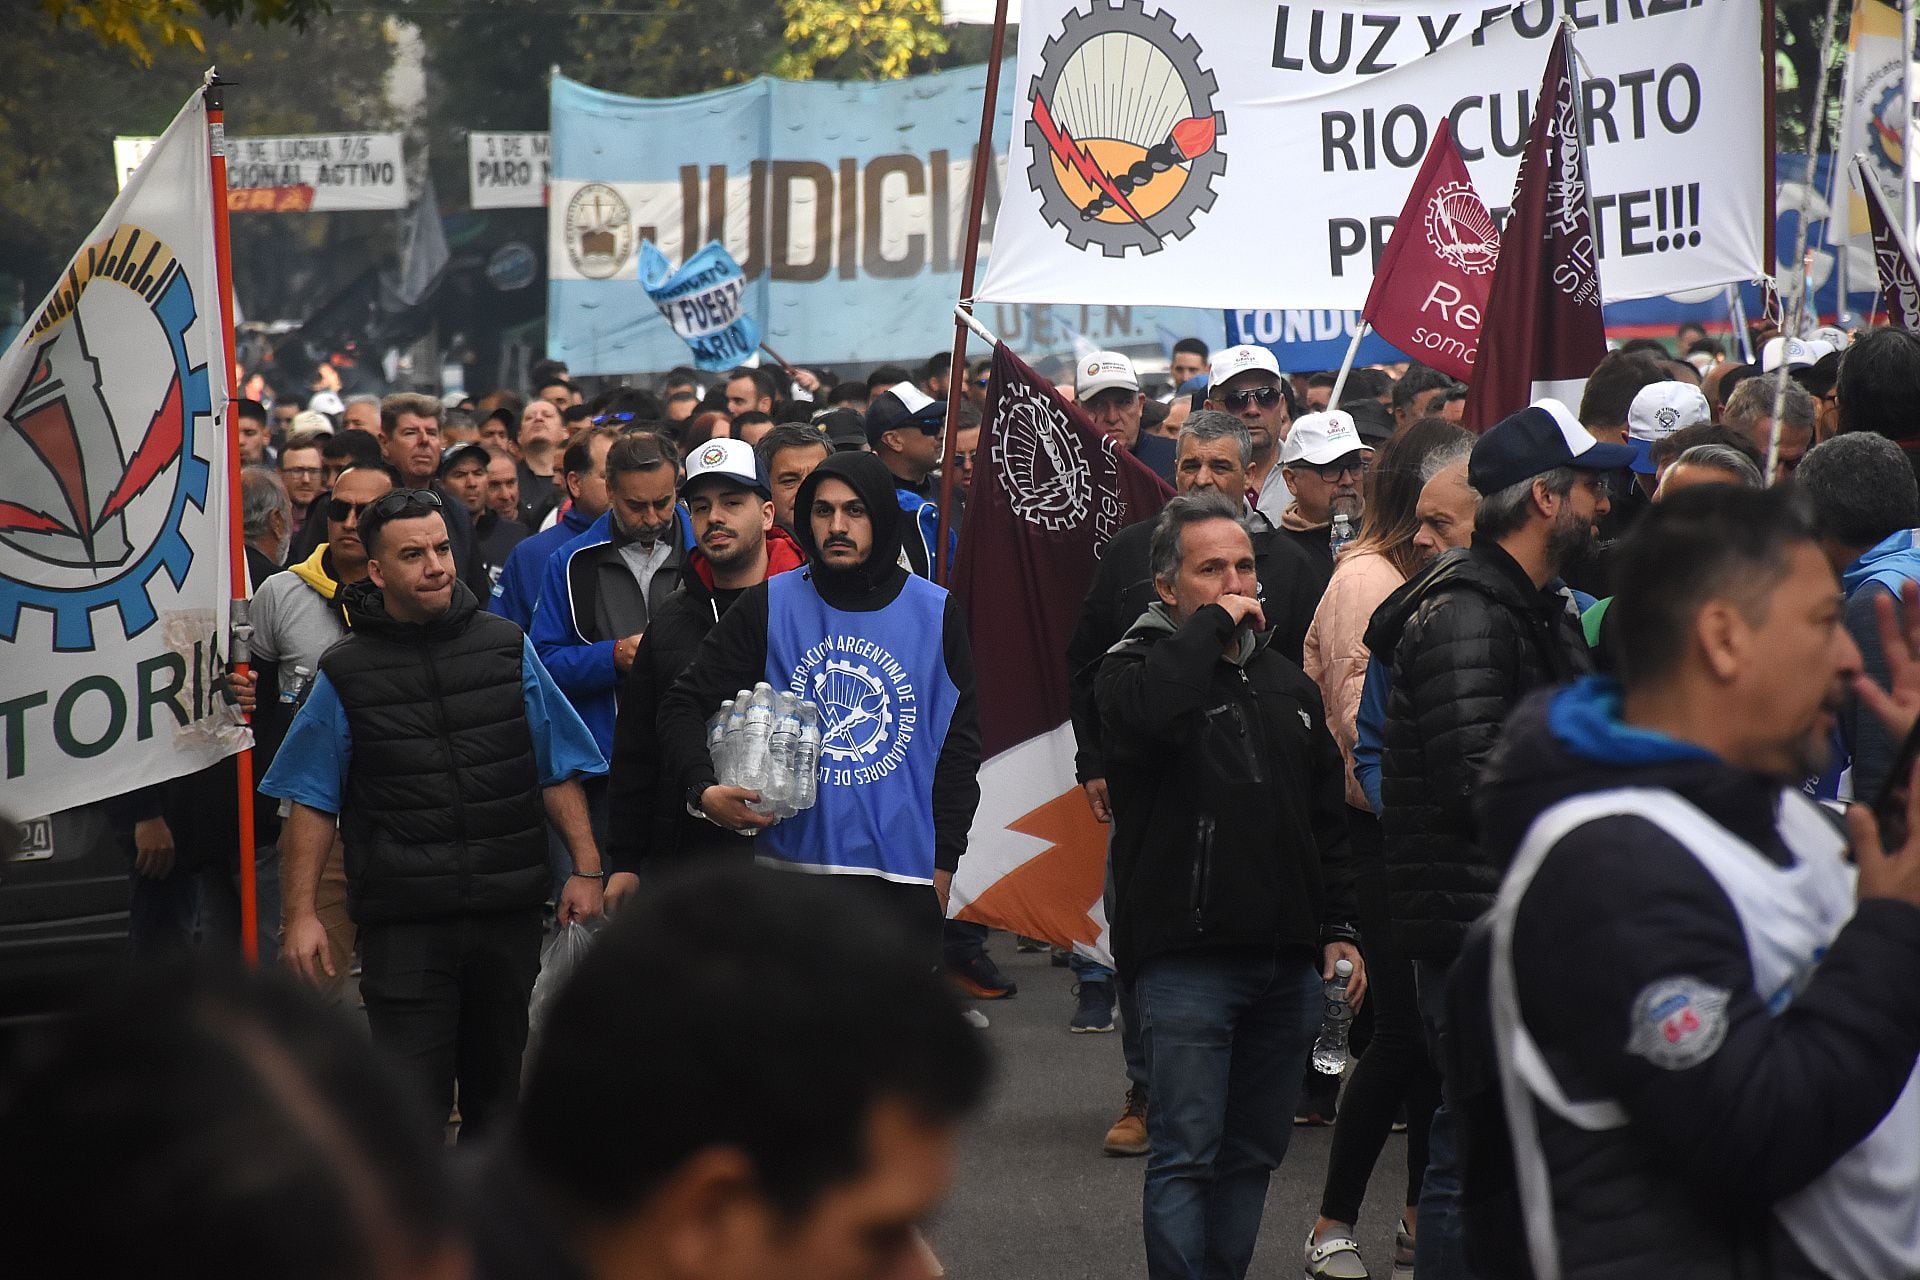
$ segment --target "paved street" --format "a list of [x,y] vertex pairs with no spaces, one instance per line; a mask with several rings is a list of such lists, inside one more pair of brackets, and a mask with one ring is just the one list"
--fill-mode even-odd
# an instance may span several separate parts
[[[1013,999],[982,1004],[1000,1073],[988,1108],[969,1134],[948,1208],[929,1234],[953,1280],[1124,1280],[1145,1276],[1139,1212],[1143,1159],[1113,1159],[1102,1154],[1099,1141],[1118,1111],[1125,1087],[1118,1034],[1074,1036],[1065,1029],[1074,1006],[1069,970],[1049,967],[1046,955],[1015,954],[1012,937],[995,933],[989,949],[1021,989]],[[1297,1129],[1287,1159],[1275,1177],[1252,1275],[1265,1279],[1302,1275],[1301,1246],[1317,1210],[1331,1129]],[[1359,1236],[1368,1266],[1383,1280],[1391,1272],[1392,1244],[1405,1174],[1405,1137],[1393,1135],[1376,1167]]]

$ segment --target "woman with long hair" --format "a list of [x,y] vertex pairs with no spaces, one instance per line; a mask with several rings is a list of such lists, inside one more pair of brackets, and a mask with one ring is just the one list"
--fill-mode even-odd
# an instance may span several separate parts
[[1370,654],[1363,638],[1376,608],[1422,565],[1426,555],[1414,542],[1417,501],[1427,477],[1469,452],[1474,436],[1442,418],[1425,418],[1398,434],[1380,451],[1369,473],[1369,490],[1359,535],[1340,555],[1306,637],[1303,667],[1321,689],[1328,725],[1346,761],[1346,794],[1363,946],[1374,1013],[1372,1038],[1352,1070],[1337,1117],[1319,1217],[1304,1246],[1307,1275],[1332,1280],[1357,1280],[1368,1275],[1353,1234],[1367,1183],[1398,1111],[1404,1106],[1408,1132],[1408,1182],[1394,1269],[1399,1276],[1412,1266],[1412,1241],[1431,1118],[1439,1097],[1439,1077],[1429,1058],[1418,1013],[1411,963],[1392,948],[1380,826],[1352,769],[1359,705]]

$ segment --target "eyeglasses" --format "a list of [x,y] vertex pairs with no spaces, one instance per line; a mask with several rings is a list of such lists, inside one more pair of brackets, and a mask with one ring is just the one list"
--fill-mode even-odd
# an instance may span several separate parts
[[957,467],[972,467],[977,450],[964,450],[955,452],[953,456]]
[[595,416],[591,421],[591,425],[596,426],[625,423],[634,421],[638,415],[633,412],[624,412],[620,413],[605,413]]
[[1310,471],[1325,481],[1336,482],[1351,474],[1355,479],[1364,476],[1368,470],[1368,461],[1364,456],[1356,459],[1341,458],[1326,464],[1303,463],[1300,468]]
[[336,522],[344,522],[351,516],[356,516],[374,504],[375,500],[358,503],[353,503],[337,498],[328,501],[327,513],[330,520]]
[[1223,393],[1221,402],[1231,411],[1243,410],[1256,404],[1263,409],[1271,409],[1281,401],[1282,393],[1278,386],[1263,387]]
[[974,380],[974,385],[985,389],[989,384],[989,377],[981,377]]

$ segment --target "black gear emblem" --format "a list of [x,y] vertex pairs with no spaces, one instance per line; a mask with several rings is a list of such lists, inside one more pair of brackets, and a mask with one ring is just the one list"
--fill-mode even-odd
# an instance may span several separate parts
[[1031,111],[1025,132],[1031,155],[1027,180],[1041,196],[1041,212],[1050,225],[1064,229],[1070,246],[1083,250],[1097,245],[1105,257],[1122,257],[1130,247],[1148,255],[1191,233],[1195,215],[1213,207],[1215,182],[1228,163],[1218,139],[1227,132],[1224,114],[1213,109],[1218,80],[1200,65],[1201,50],[1192,35],[1180,35],[1169,12],[1146,13],[1144,0],[1095,0],[1089,12],[1070,11],[1041,52],[1041,69],[1028,88]]

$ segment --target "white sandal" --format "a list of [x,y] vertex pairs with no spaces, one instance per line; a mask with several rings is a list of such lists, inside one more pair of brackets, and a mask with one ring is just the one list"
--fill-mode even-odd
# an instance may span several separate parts
[[1370,1280],[1370,1274],[1361,1258],[1358,1242],[1350,1235],[1334,1235],[1316,1245],[1311,1229],[1305,1243],[1305,1275],[1312,1280]]

